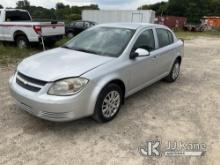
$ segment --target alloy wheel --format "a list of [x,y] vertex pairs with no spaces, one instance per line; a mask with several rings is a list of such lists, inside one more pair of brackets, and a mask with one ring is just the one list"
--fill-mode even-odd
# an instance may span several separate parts
[[120,106],[121,100],[120,93],[117,91],[112,91],[108,93],[104,99],[102,106],[102,112],[104,117],[109,118],[113,117],[117,112]]
[[172,73],[172,77],[174,80],[178,78],[180,70],[180,64],[178,63],[177,62],[174,66]]

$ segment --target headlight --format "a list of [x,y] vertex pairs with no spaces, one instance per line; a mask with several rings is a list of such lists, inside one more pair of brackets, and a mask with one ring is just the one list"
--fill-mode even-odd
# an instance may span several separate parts
[[88,80],[84,78],[69,78],[67,79],[61,80],[54,83],[51,87],[48,92],[48,94],[52,95],[63,96],[73,95],[79,92],[86,86],[89,81],[90,80]]

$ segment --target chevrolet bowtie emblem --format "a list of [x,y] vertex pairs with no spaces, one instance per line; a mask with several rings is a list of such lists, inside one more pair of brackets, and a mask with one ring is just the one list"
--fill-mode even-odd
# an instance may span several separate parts
[[28,85],[30,84],[26,81],[24,80],[20,80],[24,83],[23,84]]

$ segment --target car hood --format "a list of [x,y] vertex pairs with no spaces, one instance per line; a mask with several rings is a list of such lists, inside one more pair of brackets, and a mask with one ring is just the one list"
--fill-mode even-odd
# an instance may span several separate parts
[[17,69],[20,72],[27,76],[37,79],[45,81],[53,81],[64,78],[72,77],[76,77],[80,76],[89,71],[110,61],[115,58],[100,56],[96,55],[77,51],[64,48],[57,48],[47,51],[43,52],[25,59],[20,63]]

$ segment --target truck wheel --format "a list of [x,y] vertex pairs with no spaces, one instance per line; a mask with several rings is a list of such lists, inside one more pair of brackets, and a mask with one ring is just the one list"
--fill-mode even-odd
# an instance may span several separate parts
[[165,81],[170,82],[175,82],[178,77],[179,77],[180,69],[180,65],[181,65],[179,60],[176,60],[173,65],[171,70],[168,76],[164,78]]
[[68,38],[73,38],[74,36],[75,35],[71,32],[68,32],[67,35]]
[[114,84],[109,84],[103,89],[99,95],[99,96],[96,103],[95,110],[93,117],[95,120],[101,123],[104,123],[110,121],[115,118],[119,111],[122,103],[122,91],[120,87],[118,85]]
[[16,36],[15,43],[16,41],[16,46],[20,49],[28,48],[29,46],[29,42],[27,38],[28,37],[22,36],[18,36],[17,38]]

